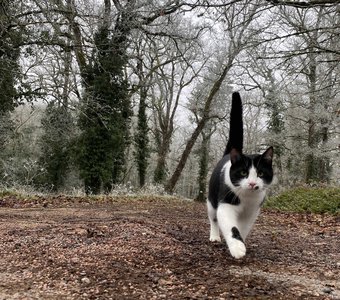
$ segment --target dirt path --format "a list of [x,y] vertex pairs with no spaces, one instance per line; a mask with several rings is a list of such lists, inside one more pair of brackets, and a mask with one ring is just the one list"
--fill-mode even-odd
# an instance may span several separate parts
[[0,299],[234,299],[340,299],[340,231],[339,220],[330,216],[291,214],[266,211],[261,215],[247,243],[247,257],[239,261],[231,258],[224,243],[213,244],[208,241],[208,223],[204,204],[168,199],[149,198],[143,201],[125,198],[112,201],[101,201],[95,204],[88,199],[57,197],[26,201],[8,197],[0,201]]

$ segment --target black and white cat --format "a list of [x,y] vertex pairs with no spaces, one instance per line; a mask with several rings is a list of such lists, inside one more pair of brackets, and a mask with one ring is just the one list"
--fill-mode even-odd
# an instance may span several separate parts
[[228,247],[230,252],[233,257],[237,259],[242,258],[246,253],[245,240],[249,233],[260,211],[261,206],[264,201],[267,189],[271,184],[273,180],[273,170],[272,166],[273,148],[269,147],[263,154],[247,155],[242,153],[243,143],[243,132],[242,105],[239,93],[235,92],[232,96],[232,105],[230,119],[230,127],[229,140],[226,147],[223,158],[219,161],[211,175],[207,205],[210,224],[210,241],[221,241],[220,234],[220,229]]

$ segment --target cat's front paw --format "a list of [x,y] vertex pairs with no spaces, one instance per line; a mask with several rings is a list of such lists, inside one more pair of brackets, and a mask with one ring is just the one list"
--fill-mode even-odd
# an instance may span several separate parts
[[242,241],[234,239],[233,241],[228,244],[229,250],[231,254],[234,258],[239,259],[245,256],[246,252],[246,248],[244,243]]
[[212,242],[221,242],[221,237],[216,235],[211,235],[209,240]]

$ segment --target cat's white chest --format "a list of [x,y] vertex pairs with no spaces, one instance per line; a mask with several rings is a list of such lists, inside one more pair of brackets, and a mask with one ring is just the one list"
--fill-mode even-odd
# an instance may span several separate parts
[[[242,186],[234,186],[232,183],[229,175],[231,163],[229,160],[225,165],[223,169],[224,173],[224,181],[227,186],[236,194],[240,201],[238,205],[227,205],[220,209],[228,211],[229,218],[226,218],[224,221],[228,222],[227,219],[236,219],[236,222],[239,227],[241,233],[244,239],[247,236],[260,212],[260,208],[265,196],[266,192],[264,189],[257,190],[245,189],[246,183]],[[234,217],[230,218],[230,215],[234,215]]]
[[238,212],[238,218],[241,224],[242,222],[249,223],[253,223],[256,219],[260,212],[260,206],[263,198],[262,197],[260,201],[260,198],[254,197],[255,198],[245,200],[241,198],[239,207],[237,208]]

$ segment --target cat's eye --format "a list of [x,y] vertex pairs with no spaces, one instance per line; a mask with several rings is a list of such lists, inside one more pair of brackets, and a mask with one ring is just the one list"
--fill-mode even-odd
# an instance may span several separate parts
[[241,170],[240,175],[244,177],[247,176],[247,172],[246,171],[242,171]]
[[264,173],[260,171],[257,173],[258,177],[263,177],[264,175]]

